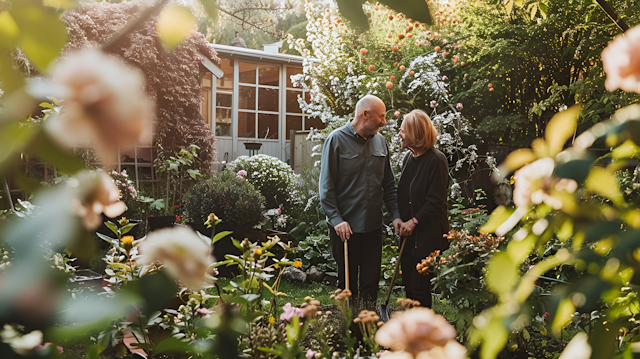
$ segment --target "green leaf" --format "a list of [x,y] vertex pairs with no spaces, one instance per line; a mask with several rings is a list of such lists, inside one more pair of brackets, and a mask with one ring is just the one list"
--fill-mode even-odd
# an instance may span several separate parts
[[[8,11],[11,7],[11,3],[5,2],[0,2],[0,47],[7,49],[11,48],[17,45],[20,32],[19,27],[11,15]],[[5,7],[4,11],[2,8]]]
[[124,235],[132,230],[137,224],[138,223],[129,223],[122,227],[120,230],[121,235]]
[[577,120],[583,108],[579,105],[574,105],[568,109],[554,115],[547,125],[545,132],[545,138],[551,152],[551,156],[554,156],[562,150],[566,141],[573,135],[577,125]]
[[546,19],[548,12],[548,6],[543,2],[539,2],[539,8],[541,13],[543,17],[544,18]]
[[46,70],[49,66],[51,62],[57,58],[67,41],[67,31],[62,21],[58,18],[57,14],[45,10],[42,5],[41,1],[33,0],[21,0],[19,1],[14,1],[10,13],[20,28],[21,31],[19,41],[19,45],[21,49],[33,64],[42,70]]
[[512,11],[512,9],[514,1],[512,0],[506,0],[505,3],[505,4],[507,15],[511,15]]
[[427,24],[432,24],[431,13],[426,0],[408,0],[396,1],[387,0],[380,2],[389,6],[396,11],[404,13],[407,17],[420,22]]
[[336,0],[340,12],[346,19],[350,21],[353,26],[362,29],[360,30],[365,30],[369,28],[368,18],[364,13],[362,6],[363,6],[364,1],[360,0]]
[[[15,68],[15,64],[13,60],[9,57],[9,52],[5,51],[0,51],[0,81],[1,87],[5,93],[4,93],[3,97],[6,98],[24,85],[24,80],[21,73]],[[0,160],[1,158],[1,152],[0,154]]]
[[178,339],[174,337],[166,339],[157,344],[153,350],[154,355],[162,353],[185,354],[191,352],[191,348],[189,344]]
[[109,243],[115,247],[118,247],[118,241],[116,238],[112,238],[100,233],[96,232],[96,235],[100,238],[104,240]]
[[158,18],[157,30],[163,44],[169,49],[173,49],[179,45],[195,28],[196,20],[190,9],[184,6],[169,6],[164,8]]
[[486,278],[487,286],[493,291],[501,295],[507,292],[518,279],[518,272],[516,264],[512,262],[507,253],[502,252],[498,253],[492,258],[487,267],[487,273]]
[[84,164],[80,158],[72,153],[62,148],[52,141],[50,137],[42,132],[40,132],[37,138],[33,142],[33,150],[35,154],[43,160],[48,163],[54,164],[58,170],[66,174],[73,174],[84,168]]
[[514,210],[502,206],[498,206],[492,213],[490,217],[488,222],[479,229],[481,233],[492,233],[510,217]]
[[109,221],[105,222],[104,221],[105,226],[111,230],[117,237],[119,233],[117,226],[113,223]]
[[228,235],[232,234],[234,232],[230,231],[224,231],[217,233],[213,238],[212,243],[215,244],[215,243]]
[[562,328],[568,324],[571,320],[571,316],[575,311],[575,306],[570,298],[564,298],[560,303],[558,307],[552,323],[552,329],[555,335],[558,336],[560,335]]

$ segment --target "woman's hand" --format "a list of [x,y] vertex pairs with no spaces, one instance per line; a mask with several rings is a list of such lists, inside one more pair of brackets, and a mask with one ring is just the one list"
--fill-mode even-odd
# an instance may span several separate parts
[[400,236],[407,236],[411,235],[416,226],[418,222],[415,218],[411,218],[411,219],[403,223],[400,229]]

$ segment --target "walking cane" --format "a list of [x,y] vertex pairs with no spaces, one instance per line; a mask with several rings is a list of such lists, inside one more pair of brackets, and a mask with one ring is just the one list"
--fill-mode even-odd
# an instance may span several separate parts
[[[345,290],[349,290],[349,271],[348,250],[348,239],[344,239],[344,255],[345,275]],[[349,299],[347,296],[347,308],[349,308]]]
[[389,300],[393,287],[400,263],[406,241],[406,236],[402,238],[402,242],[400,250],[394,272],[392,276],[389,288],[386,296],[385,303],[381,306],[380,311],[382,321],[386,323],[389,319],[388,306]]

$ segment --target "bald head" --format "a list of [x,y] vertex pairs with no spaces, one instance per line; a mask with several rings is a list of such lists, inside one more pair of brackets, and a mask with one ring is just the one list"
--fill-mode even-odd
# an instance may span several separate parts
[[357,102],[356,107],[356,113],[352,125],[357,133],[362,137],[367,138],[378,133],[381,127],[386,124],[385,116],[386,114],[386,107],[383,101],[374,95],[366,95]]
[[382,106],[386,108],[382,100],[376,96],[372,95],[366,95],[359,100],[356,105],[355,116],[356,117],[362,116],[363,114],[362,112],[366,110],[370,111],[374,110],[378,107]]

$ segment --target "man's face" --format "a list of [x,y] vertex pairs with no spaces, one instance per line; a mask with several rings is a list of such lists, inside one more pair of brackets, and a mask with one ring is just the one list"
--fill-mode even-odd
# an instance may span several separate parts
[[382,126],[386,124],[385,114],[386,116],[386,106],[382,103],[380,103],[372,107],[372,109],[363,111],[366,121],[367,136],[371,136],[377,134]]

